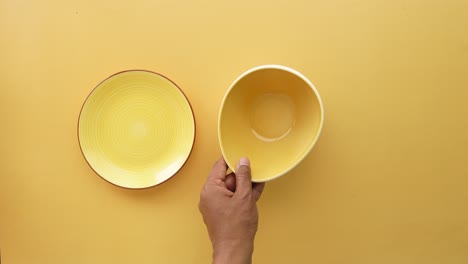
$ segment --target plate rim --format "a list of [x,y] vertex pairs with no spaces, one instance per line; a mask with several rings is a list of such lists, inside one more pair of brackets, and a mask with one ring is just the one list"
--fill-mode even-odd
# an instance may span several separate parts
[[[192,105],[190,101],[184,91],[172,80],[166,76],[160,73],[154,71],[142,69],[129,69],[116,72],[107,77],[98,83],[87,95],[81,106],[78,116],[77,121],[77,130],[76,130],[79,148],[82,155],[87,164],[92,170],[100,178],[106,182],[123,189],[132,190],[143,190],[155,187],[167,182],[175,176],[184,167],[191,156],[193,152],[194,147],[196,138],[196,121],[195,116]],[[84,152],[81,144],[80,135],[80,120],[83,110],[84,106],[89,98],[98,87],[103,83],[109,79],[117,75],[122,74],[129,72],[145,72],[157,75],[167,80],[173,84],[182,94],[187,102],[189,106],[192,117],[194,128],[193,138],[190,150],[187,157],[179,168],[173,174],[163,181],[150,186],[142,187],[130,187],[119,185],[115,183],[110,181],[103,176],[94,169],[89,162]]]

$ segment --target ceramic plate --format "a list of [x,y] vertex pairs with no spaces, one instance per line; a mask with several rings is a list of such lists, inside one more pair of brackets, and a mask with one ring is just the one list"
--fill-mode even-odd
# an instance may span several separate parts
[[179,171],[190,155],[193,146],[195,135],[195,122],[191,107],[186,97],[176,84],[163,76],[152,72],[140,70],[133,70],[116,73],[103,81],[93,90],[84,103],[79,117],[78,128],[78,136],[81,149],[86,160],[96,173],[106,180],[118,186],[129,188],[145,188],[157,185],[167,180]]

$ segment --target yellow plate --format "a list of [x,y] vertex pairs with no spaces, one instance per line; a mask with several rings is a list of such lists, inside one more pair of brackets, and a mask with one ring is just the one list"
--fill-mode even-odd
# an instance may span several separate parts
[[152,72],[140,70],[132,70],[118,73],[109,77],[100,83],[89,95],[82,107],[78,124],[78,136],[81,149],[86,160],[96,173],[106,180],[118,186],[129,188],[144,188],[157,185],[167,180],[180,170],[190,155],[193,146],[195,135],[195,122],[191,107],[186,97],[176,84],[163,76]]

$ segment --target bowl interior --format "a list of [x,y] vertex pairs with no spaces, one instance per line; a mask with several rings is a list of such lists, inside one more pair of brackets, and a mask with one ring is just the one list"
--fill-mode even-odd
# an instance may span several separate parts
[[236,162],[242,157],[247,157],[251,160],[252,180],[257,182],[270,180],[280,176],[287,172],[300,162],[312,148],[320,133],[323,120],[323,112],[320,99],[311,83],[299,74],[291,70],[273,67],[265,67],[247,73],[233,84],[225,97],[220,111],[219,126],[219,138],[222,151],[227,163],[231,169],[235,169]]

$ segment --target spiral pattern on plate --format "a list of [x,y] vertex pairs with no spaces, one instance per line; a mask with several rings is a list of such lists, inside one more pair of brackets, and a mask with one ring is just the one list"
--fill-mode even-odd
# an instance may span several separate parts
[[104,179],[119,186],[130,188],[144,188],[156,185],[165,181],[176,173],[183,165],[188,158],[193,146],[195,134],[195,124],[192,110],[187,99],[180,89],[172,82],[161,75],[148,71],[134,70],[123,72],[113,75],[102,82],[93,90],[86,100],[82,108],[79,120],[78,133],[80,145],[84,156],[91,167]]

